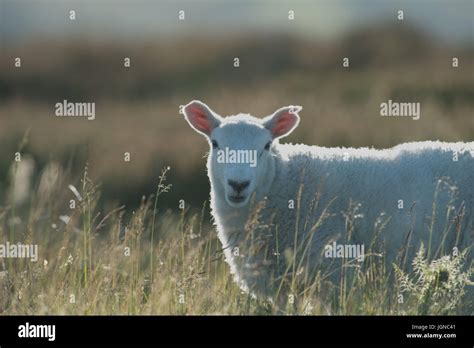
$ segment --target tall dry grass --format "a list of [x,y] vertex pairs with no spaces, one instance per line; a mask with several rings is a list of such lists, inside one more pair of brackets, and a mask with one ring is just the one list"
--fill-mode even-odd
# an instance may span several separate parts
[[[99,208],[100,187],[93,183],[86,169],[82,178],[76,185],[67,184],[67,179],[55,183],[59,189],[46,198],[31,194],[31,200],[18,211],[14,205],[0,207],[0,242],[37,244],[39,248],[39,259],[36,263],[26,259],[0,259],[0,310],[2,314],[171,314],[175,315],[226,314],[238,315],[285,314],[315,315],[350,314],[364,315],[377,314],[473,314],[473,297],[464,293],[472,284],[470,278],[473,271],[472,258],[467,250],[454,257],[448,253],[434,260],[427,260],[425,249],[421,249],[414,260],[414,272],[405,273],[402,260],[398,260],[397,277],[387,268],[381,256],[369,249],[363,264],[345,261],[341,277],[335,282],[329,281],[327,275],[321,272],[310,282],[292,292],[283,305],[252,297],[239,289],[229,273],[229,269],[223,258],[223,247],[217,239],[214,228],[207,219],[207,202],[203,203],[199,212],[193,213],[189,208],[179,211],[161,210],[160,203],[172,187],[165,181],[172,173],[165,169],[157,181],[155,194],[142,198],[139,208],[127,215],[124,206],[116,206],[106,213]],[[293,279],[295,272],[289,272],[289,280]],[[300,277],[305,280],[307,268]],[[71,199],[77,205],[71,209]],[[286,249],[283,254],[292,255]]]

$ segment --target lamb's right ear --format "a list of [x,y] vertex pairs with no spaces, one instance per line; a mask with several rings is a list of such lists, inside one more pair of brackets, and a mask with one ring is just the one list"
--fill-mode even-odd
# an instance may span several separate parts
[[186,119],[194,130],[209,137],[214,129],[220,125],[222,118],[211,110],[205,103],[195,100],[194,100],[183,107],[183,112]]

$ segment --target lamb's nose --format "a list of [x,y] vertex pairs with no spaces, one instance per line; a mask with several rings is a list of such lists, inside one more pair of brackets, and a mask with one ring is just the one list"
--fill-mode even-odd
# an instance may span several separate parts
[[250,182],[251,181],[243,181],[239,182],[231,180],[228,180],[228,184],[237,192],[238,195],[242,191],[249,186]]

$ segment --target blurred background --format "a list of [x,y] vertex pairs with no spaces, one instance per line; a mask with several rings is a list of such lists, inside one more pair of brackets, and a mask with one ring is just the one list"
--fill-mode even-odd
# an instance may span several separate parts
[[[55,183],[67,174],[67,184],[82,177],[86,163],[91,177],[101,184],[103,201],[135,207],[142,197],[154,192],[162,167],[171,166],[168,181],[174,186],[160,204],[176,208],[181,198],[198,208],[208,199],[209,187],[203,158],[208,149],[205,139],[193,131],[178,112],[178,107],[194,99],[202,100],[223,116],[244,112],[263,117],[284,105],[297,104],[304,106],[300,127],[286,140],[324,146],[347,146],[390,147],[402,142],[423,140],[474,141],[474,0],[454,0],[382,1],[376,0],[254,1],[131,1],[47,1],[0,0],[0,205],[8,204],[9,188],[16,181],[16,200],[27,200],[29,193],[44,180]],[[407,118],[385,118],[380,116],[380,103],[389,101],[421,102],[421,118],[417,121]],[[65,99],[71,102],[95,102],[96,119],[55,117],[55,104]],[[21,151],[23,160],[14,177],[11,170],[15,151]],[[131,162],[124,162],[124,152],[131,152]],[[349,58],[349,67],[343,68],[343,57]],[[15,67],[16,57],[21,57],[21,68]],[[398,10],[403,10],[404,21],[398,20]],[[453,57],[459,58],[459,67],[453,67]],[[124,67],[124,58],[130,58],[130,67]],[[70,10],[75,10],[75,20],[70,19]],[[294,20],[289,20],[289,11],[294,11]],[[182,9],[186,20],[178,20]],[[234,58],[239,58],[239,67],[234,66]]]

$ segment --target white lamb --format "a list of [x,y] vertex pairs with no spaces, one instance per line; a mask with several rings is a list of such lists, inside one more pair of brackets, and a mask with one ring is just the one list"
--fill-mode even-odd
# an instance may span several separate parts
[[182,109],[185,117],[192,127],[206,137],[211,147],[207,165],[211,188],[211,209],[228,264],[241,287],[256,296],[261,295],[270,299],[290,289],[298,276],[304,285],[310,284],[317,271],[339,267],[342,261],[332,258],[327,252],[334,243],[364,246],[365,253],[381,251],[388,266],[398,258],[408,266],[421,241],[429,251],[430,258],[451,253],[454,246],[460,249],[472,246],[474,203],[474,143],[413,142],[382,150],[363,148],[327,148],[297,144],[279,144],[279,139],[291,133],[298,126],[300,106],[283,107],[270,116],[260,119],[244,114],[222,118],[202,102],[192,101]]

